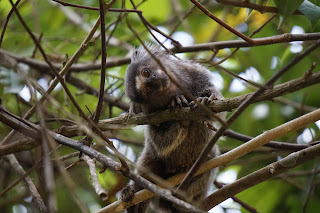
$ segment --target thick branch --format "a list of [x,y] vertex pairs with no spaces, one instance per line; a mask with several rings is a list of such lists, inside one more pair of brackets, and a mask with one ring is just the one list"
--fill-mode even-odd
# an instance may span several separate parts
[[244,177],[243,177],[231,184],[227,185],[211,194],[204,202],[205,209],[208,210],[212,208],[230,197],[251,187],[277,176],[282,173],[303,163],[320,156],[320,144],[313,146],[308,148],[291,154],[281,160],[271,164],[263,168]]
[[[137,125],[146,124],[158,124],[166,121],[173,120],[198,120],[200,117],[205,115],[205,112],[201,111],[200,109],[195,111],[191,110],[188,108],[183,108],[177,112],[173,112],[169,110],[158,112],[148,115],[134,115],[128,119],[126,114],[118,117],[104,120],[100,121],[99,126],[102,129],[106,129],[108,124],[139,124]],[[271,100],[276,97],[284,95],[318,83],[320,82],[320,72],[310,75],[306,75],[300,78],[295,79],[278,85],[266,90],[254,100],[254,103],[267,100]],[[217,112],[230,111],[238,107],[247,97],[252,95],[253,93],[246,94],[227,99],[221,100],[215,100],[209,107],[212,111]],[[71,127],[65,127],[68,128],[73,128]]]

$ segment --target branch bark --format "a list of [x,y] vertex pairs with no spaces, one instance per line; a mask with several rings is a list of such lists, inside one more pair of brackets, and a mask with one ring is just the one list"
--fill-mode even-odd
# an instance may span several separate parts
[[91,159],[90,157],[86,155],[82,155],[81,157],[87,164],[89,168],[90,175],[90,179],[95,190],[99,197],[104,201],[108,199],[108,194],[107,190],[102,187],[99,181],[96,169],[95,163],[95,159]]

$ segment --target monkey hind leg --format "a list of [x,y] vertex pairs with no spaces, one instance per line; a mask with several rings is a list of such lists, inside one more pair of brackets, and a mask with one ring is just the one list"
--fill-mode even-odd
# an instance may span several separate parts
[[146,213],[148,212],[147,209],[149,201],[144,201],[136,205],[132,206],[128,208],[127,209],[127,213]]
[[[185,191],[181,191],[184,195],[185,200],[191,204],[201,209],[201,205],[200,204],[205,196],[210,183],[212,182],[211,179],[211,172],[207,172],[194,178],[193,179]],[[157,197],[156,197],[151,200],[150,207],[151,211],[149,212],[166,213],[188,213],[192,212],[182,207],[172,203],[171,202],[161,198]]]
[[[133,182],[130,182],[126,187],[122,189],[120,196],[121,196],[121,200],[130,203],[132,200],[135,192],[140,191],[142,188],[138,185]],[[142,213],[146,212],[146,211],[148,204],[149,201],[146,201],[139,203],[128,208],[126,212],[129,213]]]
[[[214,172],[210,171],[203,174],[197,176],[193,178],[191,182],[188,186],[183,193],[184,193],[185,200],[191,204],[201,209],[201,203],[205,197],[208,189],[210,185],[213,181],[213,173]],[[184,213],[191,212],[179,206],[173,205],[173,210],[172,212]]]
[[176,208],[175,205],[168,201],[164,199],[158,197],[154,197],[150,205],[150,212],[165,213],[181,213],[180,209]]

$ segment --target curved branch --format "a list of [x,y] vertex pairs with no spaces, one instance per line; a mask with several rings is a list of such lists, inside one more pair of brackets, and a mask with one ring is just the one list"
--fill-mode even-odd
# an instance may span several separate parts
[[[245,41],[239,40],[231,40],[229,41],[223,41],[213,42],[198,44],[187,46],[174,47],[171,51],[178,53],[196,52],[203,51],[209,51],[222,49],[227,48],[250,47],[254,46]],[[287,33],[279,35],[261,38],[253,39],[258,46],[281,43],[286,43],[294,41],[304,41],[315,40],[320,39],[320,33],[292,34]],[[6,51],[0,48],[0,52],[9,55],[17,60],[18,62],[28,64],[29,66],[42,72],[48,72],[49,66],[45,62],[27,57],[23,57]],[[77,64],[73,64],[69,69],[69,71],[74,72],[80,72],[92,70],[98,70],[102,67],[100,63],[81,63]],[[122,58],[112,59],[108,59],[106,63],[106,68],[114,67],[129,64],[130,62],[130,57],[124,57]],[[62,63],[52,63],[56,69],[60,69],[63,67]]]
[[[53,1],[60,4],[64,6],[78,8],[84,9],[91,10],[99,11],[99,8],[97,7],[93,7],[81,5],[74,4],[66,2],[59,0],[51,0]],[[114,12],[129,12],[142,13],[142,11],[141,10],[133,9],[121,9],[115,8],[111,8],[107,11]]]

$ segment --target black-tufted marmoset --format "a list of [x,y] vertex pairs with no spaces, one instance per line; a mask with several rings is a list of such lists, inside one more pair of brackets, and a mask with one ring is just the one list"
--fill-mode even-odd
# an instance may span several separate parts
[[[213,84],[213,79],[211,73],[203,66],[188,60],[181,60],[174,58],[169,54],[155,45],[148,44],[147,47],[149,52],[142,46],[135,50],[132,56],[130,64],[127,69],[125,79],[125,92],[131,101],[130,110],[130,114],[136,114],[140,113],[149,114],[158,111],[190,106],[195,107],[194,102],[185,95],[170,79],[166,73],[167,72],[179,82],[182,87],[202,104],[207,104],[216,99],[222,99],[223,97]],[[168,178],[176,174],[188,171],[198,157],[203,148],[215,133],[203,124],[197,121],[185,120],[180,121],[169,121],[156,125],[147,125],[145,131],[145,143],[144,148],[137,162],[137,173],[143,176],[146,171],[151,172],[164,179]],[[193,200],[193,204],[199,204],[206,194],[210,184],[212,184],[214,171],[210,171],[194,178],[184,192],[187,198]],[[146,209],[157,209],[152,212],[186,212],[185,210],[163,199],[152,198],[150,200],[128,208],[127,212],[146,212]],[[143,188],[131,181],[121,192],[121,198],[125,201],[131,201],[133,193]],[[215,146],[208,158],[215,157],[218,153],[218,148]],[[212,124],[213,118],[204,118]],[[217,116],[224,117],[224,113],[219,113]],[[150,52],[157,60],[156,60],[148,53]],[[165,68],[166,72],[162,69]]]

